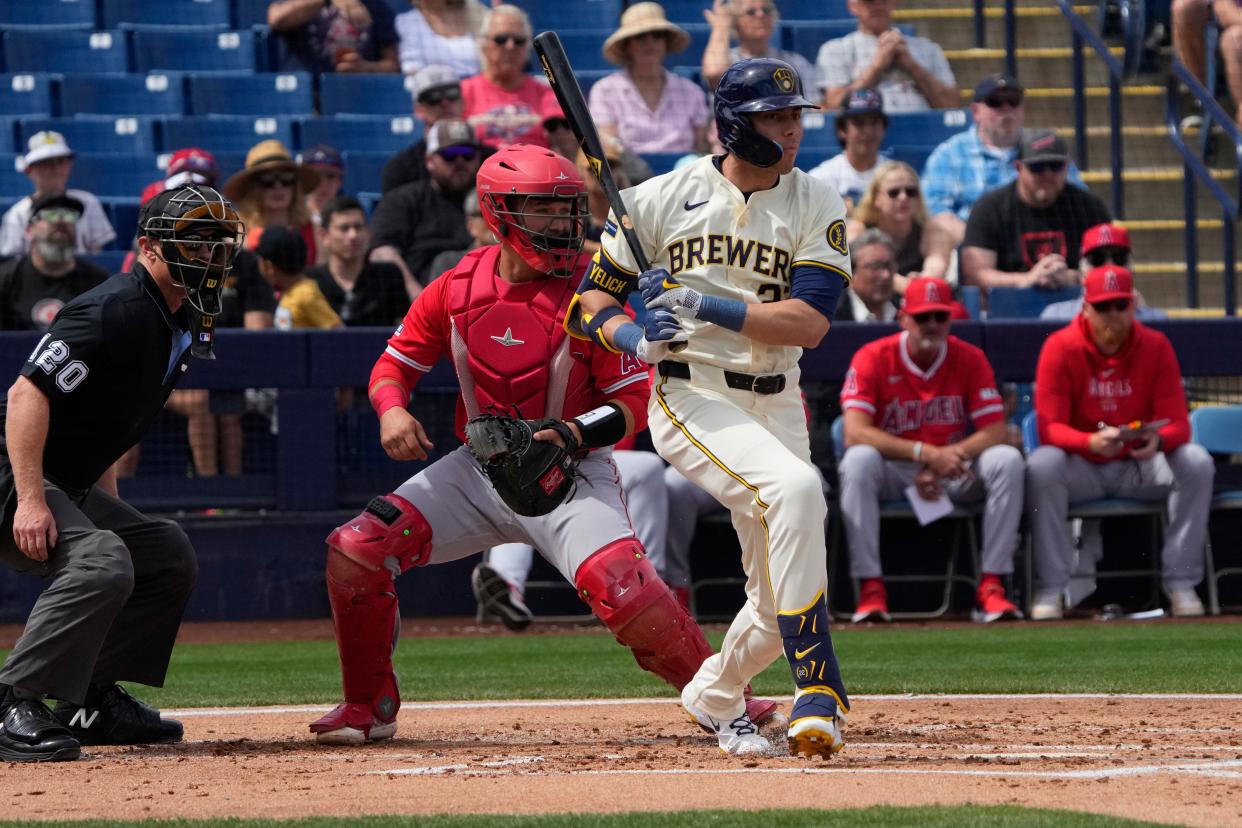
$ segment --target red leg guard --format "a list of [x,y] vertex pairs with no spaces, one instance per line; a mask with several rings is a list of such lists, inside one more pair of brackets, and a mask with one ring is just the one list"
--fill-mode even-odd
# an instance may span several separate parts
[[679,690],[689,683],[705,659],[713,652],[696,622],[680,604],[646,557],[640,543],[634,537],[613,542],[592,555],[578,569],[575,579],[580,595],[621,644],[630,648],[640,667],[657,675]]

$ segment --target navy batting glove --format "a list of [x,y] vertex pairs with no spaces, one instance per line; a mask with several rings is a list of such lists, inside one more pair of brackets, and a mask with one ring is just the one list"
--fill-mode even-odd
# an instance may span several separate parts
[[[681,341],[687,338],[678,318],[674,313],[664,308],[655,308],[648,312],[644,320],[644,338],[650,342]],[[678,339],[678,334],[682,335]]]

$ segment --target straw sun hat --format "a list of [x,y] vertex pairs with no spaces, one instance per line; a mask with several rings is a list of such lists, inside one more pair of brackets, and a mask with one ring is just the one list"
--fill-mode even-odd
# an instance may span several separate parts
[[224,193],[230,200],[237,201],[250,189],[252,179],[266,172],[275,171],[290,171],[296,173],[304,193],[314,189],[319,179],[318,173],[312,167],[296,164],[289,150],[278,140],[270,139],[262,141],[251,148],[247,154],[244,168],[230,177],[224,186]]
[[655,2],[640,2],[631,6],[621,15],[619,28],[607,38],[602,48],[603,56],[615,65],[625,65],[624,42],[629,38],[652,32],[666,32],[669,39],[669,53],[683,52],[690,44],[691,38],[688,32],[668,21],[662,6]]

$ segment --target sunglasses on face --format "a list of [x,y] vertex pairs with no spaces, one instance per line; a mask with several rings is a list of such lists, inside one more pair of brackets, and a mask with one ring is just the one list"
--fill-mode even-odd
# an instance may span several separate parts
[[1106,314],[1110,312],[1123,312],[1128,310],[1131,305],[1131,300],[1127,299],[1116,299],[1114,300],[1091,303],[1092,308],[1099,314]]
[[912,315],[912,317],[917,324],[924,325],[931,321],[941,324],[945,324],[949,321],[950,315],[948,311],[931,311]]
[[766,5],[749,9],[742,12],[743,16],[756,17],[760,15],[771,16],[776,12],[775,7],[770,5]]
[[455,147],[448,147],[437,151],[437,154],[446,161],[464,161],[473,160],[478,157],[478,150],[472,147],[459,146]]
[[528,41],[527,37],[523,35],[509,34],[499,34],[491,36],[491,41],[496,45],[502,47],[510,43],[517,47],[522,47],[526,45]]
[[271,174],[258,176],[255,183],[260,187],[265,188],[272,188],[279,186],[289,188],[293,187],[296,180],[296,176],[291,173],[284,174]]
[[1058,174],[1064,171],[1066,167],[1066,162],[1062,161],[1039,161],[1026,164],[1027,169],[1033,174],[1039,175],[1048,172]]
[[36,220],[51,223],[74,223],[79,220],[80,214],[75,210],[64,208],[49,208],[40,211],[35,215]]
[[1006,106],[1016,108],[1022,105],[1023,99],[1021,95],[1009,95],[1001,94],[999,95],[992,95],[985,98],[984,102],[986,106],[992,109],[1000,109]]
[[1087,261],[1094,267],[1112,264],[1127,267],[1130,259],[1130,251],[1124,247],[1097,247],[1086,254]]
[[908,186],[906,187],[898,187],[890,188],[885,191],[888,198],[895,200],[900,195],[904,193],[908,198],[913,199],[918,198],[920,194],[918,186]]
[[438,105],[446,101],[453,102],[457,101],[461,99],[461,91],[459,87],[447,87],[442,89],[428,91],[419,96],[418,102],[424,105],[431,106]]

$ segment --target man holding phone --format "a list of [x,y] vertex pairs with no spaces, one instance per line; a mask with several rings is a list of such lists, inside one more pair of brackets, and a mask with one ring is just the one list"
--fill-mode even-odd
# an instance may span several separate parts
[[1168,522],[1161,555],[1163,583],[1174,616],[1202,615],[1205,610],[1195,590],[1204,573],[1204,543],[1214,475],[1214,462],[1203,448],[1190,442],[1190,427],[1179,364],[1167,337],[1135,320],[1133,277],[1125,267],[1106,265],[1092,269],[1086,277],[1082,313],[1046,341],[1037,364],[1036,400],[1040,445],[1027,461],[1027,508],[1033,541],[1037,591],[1030,617],[1034,620],[1057,619],[1063,615],[1063,597],[1070,580],[1073,545],[1067,515],[1069,504],[1104,497],[1127,497],[1145,500],[1168,500]]

